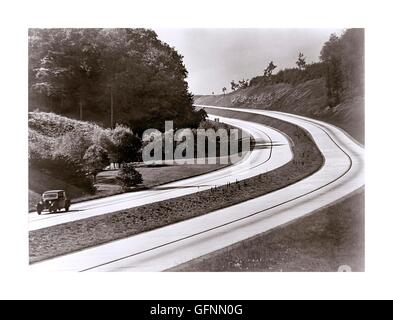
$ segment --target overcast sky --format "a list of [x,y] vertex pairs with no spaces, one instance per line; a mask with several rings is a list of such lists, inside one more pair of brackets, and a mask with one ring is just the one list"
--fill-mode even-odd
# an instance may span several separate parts
[[229,90],[231,80],[250,79],[255,76],[262,74],[269,61],[273,60],[278,67],[276,70],[287,67],[294,67],[299,51],[304,53],[307,62],[317,62],[322,45],[328,40],[331,33],[341,34],[343,29],[156,29],[159,38],[173,47],[184,57],[184,62],[189,73],[187,80],[192,93],[199,94],[221,93],[221,89],[225,86]]

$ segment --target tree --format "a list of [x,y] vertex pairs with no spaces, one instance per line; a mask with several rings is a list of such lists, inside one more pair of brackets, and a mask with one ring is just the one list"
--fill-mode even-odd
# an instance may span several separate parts
[[227,88],[225,87],[222,88],[222,90],[225,97],[225,94],[227,90]]
[[143,180],[142,176],[131,164],[127,163],[128,164],[123,164],[123,165],[118,174],[117,178],[121,184],[123,190],[126,191],[130,190],[133,187],[143,182]]
[[270,79],[272,75],[273,70],[278,66],[274,65],[273,61],[270,61],[268,65],[264,71],[263,77],[266,79]]
[[364,29],[347,29],[340,39],[340,45],[343,79],[343,89],[347,91],[347,93],[353,96],[359,95],[364,96],[364,63],[365,59],[364,44]]
[[340,46],[340,39],[335,33],[331,34],[329,39],[324,45],[321,51],[320,56],[320,60],[324,62],[328,61],[329,60],[333,57],[339,58],[341,49]]
[[86,167],[87,172],[93,176],[93,181],[96,182],[96,178],[97,174],[101,171],[109,164],[109,160],[108,156],[107,151],[100,146],[98,145],[91,145],[86,151],[84,156],[83,158],[85,167]]
[[299,70],[304,70],[306,66],[306,60],[303,53],[301,52],[299,52],[298,59],[296,62],[297,67],[298,65]]
[[50,111],[70,117],[99,122],[104,125],[113,127],[117,123],[129,126],[138,134],[149,128],[163,129],[163,120],[172,119],[177,127],[188,127],[198,122],[200,114],[193,109],[193,95],[188,91],[187,72],[181,55],[168,45],[160,41],[154,31],[145,29],[74,29],[29,29],[29,110],[38,108],[44,111]]
[[320,59],[323,63],[325,67],[326,79],[326,85],[328,96],[328,105],[334,106],[342,102],[345,97],[364,96],[364,29],[347,29],[339,38],[336,34],[332,34],[321,50]]
[[244,77],[242,80],[239,80],[238,85],[240,89],[243,89],[248,87],[249,85],[249,79],[245,80],[244,81]]
[[326,63],[326,70],[327,68],[326,77],[326,84],[328,99],[328,103],[330,106],[334,106],[338,105],[341,101],[343,90],[343,81],[342,64],[341,60],[337,57],[333,56]]
[[239,84],[237,84],[233,79],[230,84],[231,84],[231,90],[234,91],[235,91],[239,88]]
[[37,98],[37,94],[41,96],[39,107],[62,114],[68,108],[73,108],[73,113],[75,117],[84,118],[84,110],[86,105],[96,102],[94,98],[98,95],[100,89],[97,83],[100,78],[101,69],[100,62],[100,52],[92,40],[98,35],[98,29],[31,29],[29,40],[29,65],[32,76],[30,79],[31,92],[31,98]]
[[111,139],[115,150],[108,151],[117,155],[118,161],[120,163],[124,163],[133,162],[138,160],[138,154],[141,148],[142,144],[141,140],[135,135],[132,130],[126,127],[121,125],[117,125],[115,129],[112,130]]
[[336,34],[332,34],[329,39],[329,41],[325,43],[321,51],[320,58],[322,62],[324,62],[326,70],[326,84],[328,101],[328,105],[333,106],[338,105],[341,101],[343,90],[343,84],[342,61],[342,51],[340,39]]

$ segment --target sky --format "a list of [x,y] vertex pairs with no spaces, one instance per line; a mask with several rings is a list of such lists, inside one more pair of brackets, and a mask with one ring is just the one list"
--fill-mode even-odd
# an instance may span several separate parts
[[277,66],[277,70],[289,67],[294,67],[300,50],[305,56],[307,63],[318,61],[321,48],[328,39],[331,33],[341,34],[343,29],[240,29],[156,29],[159,39],[174,47],[184,58],[184,62],[188,72],[188,82],[190,90],[193,94],[202,94],[221,93],[223,86],[230,90],[230,80],[250,79],[261,74],[271,59]]

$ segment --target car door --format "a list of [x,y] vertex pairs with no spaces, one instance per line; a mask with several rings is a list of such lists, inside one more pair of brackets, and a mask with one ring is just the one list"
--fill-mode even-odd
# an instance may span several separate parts
[[65,206],[65,196],[64,192],[59,192],[58,197],[58,207],[60,208],[64,208]]

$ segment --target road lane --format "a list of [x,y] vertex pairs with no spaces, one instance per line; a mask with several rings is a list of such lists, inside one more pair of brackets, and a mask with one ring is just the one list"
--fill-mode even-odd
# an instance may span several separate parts
[[247,121],[222,117],[218,117],[221,121],[233,126],[240,128],[247,132],[257,141],[272,141],[274,144],[274,153],[271,152],[270,148],[255,148],[252,152],[248,152],[244,155],[243,159],[228,167],[199,176],[181,180],[156,187],[149,190],[129,193],[73,204],[69,213],[46,214],[39,215],[35,212],[29,214],[29,231],[48,227],[59,224],[78,220],[129,208],[143,205],[185,195],[209,189],[216,186],[220,186],[252,177],[280,167],[291,160],[293,156],[291,151],[290,144],[286,136],[274,129],[266,126]]
[[103,245],[42,262],[33,265],[31,270],[105,271],[161,271],[167,269],[276,227],[308,214],[334,202],[362,187],[364,183],[364,150],[360,145],[339,128],[319,121],[283,113],[266,111],[237,109],[232,110],[256,113],[278,118],[299,125],[310,133],[325,159],[325,163],[321,169],[312,175],[298,182],[287,187],[248,201],[198,217]]

